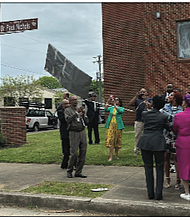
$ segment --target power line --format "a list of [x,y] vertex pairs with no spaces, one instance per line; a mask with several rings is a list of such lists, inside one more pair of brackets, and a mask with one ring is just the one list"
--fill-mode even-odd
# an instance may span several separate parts
[[18,67],[8,64],[4,63],[1,63],[0,65],[3,66],[14,69],[20,70],[26,72],[30,72],[35,74],[42,75],[42,74],[45,75],[45,73],[38,73],[32,70],[26,69],[25,69]]
[[[32,38],[25,35],[19,35],[22,37],[30,39],[34,41],[39,42],[43,44],[50,44],[46,42],[45,42]],[[76,53],[80,53],[81,55],[81,52],[79,51],[77,51],[70,49],[58,46],[60,47],[58,48],[62,48],[62,49],[71,51]]]
[[[44,52],[31,50],[29,49],[18,47],[10,45],[2,44],[0,44],[1,46],[5,46],[6,47],[18,49],[26,51],[34,52],[35,53],[44,54]],[[92,58],[81,58],[81,59],[85,60],[89,60]],[[74,58],[74,56],[70,56],[69,58]]]
[[17,47],[3,44],[0,44],[1,46],[5,46],[6,47],[18,49],[28,51],[37,53],[44,54],[43,52],[31,50],[29,49]]

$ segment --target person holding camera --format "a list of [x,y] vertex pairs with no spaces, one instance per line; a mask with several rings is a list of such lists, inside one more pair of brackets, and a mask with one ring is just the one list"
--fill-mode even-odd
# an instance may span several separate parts
[[153,100],[149,97],[147,97],[147,92],[145,88],[143,88],[138,92],[137,92],[135,96],[131,100],[129,104],[131,106],[135,106],[136,112],[136,116],[134,124],[135,134],[135,144],[134,151],[135,155],[136,155],[140,154],[140,150],[138,149],[137,145],[141,135],[142,135],[144,123],[142,121],[142,113],[145,109],[150,108],[150,104],[152,101]]
[[165,94],[161,95],[162,99],[166,102],[164,103],[170,103],[168,102],[169,98],[168,98],[171,93],[172,91],[173,93],[173,85],[172,84],[168,84],[166,88],[166,90]]
[[[171,187],[170,171],[170,157],[172,153],[174,161],[176,173],[176,182],[175,189],[177,189],[177,190],[181,188],[181,181],[179,177],[178,165],[177,161],[176,152],[176,148],[174,148],[176,137],[172,131],[170,132],[165,130],[164,133],[166,144],[165,163],[165,169],[166,181],[164,187],[164,188],[168,188]],[[183,100],[183,96],[181,92],[177,91],[172,91],[168,97],[168,102],[170,103],[165,104],[165,106],[159,111],[167,115],[170,122],[173,124],[174,119],[175,115],[176,114],[183,111],[182,104]]]
[[87,125],[88,130],[88,134],[89,144],[93,144],[92,137],[92,129],[94,129],[95,143],[95,144],[99,144],[100,141],[99,134],[98,126],[99,122],[99,110],[100,104],[96,102],[95,101],[97,96],[96,93],[92,92],[93,93],[89,93],[89,100],[85,100],[84,102],[87,106],[87,114],[89,121],[89,123]]
[[[69,134],[70,146],[70,152],[69,163],[67,171],[67,176],[68,178],[72,178],[73,166],[76,164],[75,178],[76,177],[86,178],[88,176],[82,175],[82,171],[85,161],[87,147],[87,143],[85,127],[86,126],[88,122],[88,118],[85,114],[85,110],[83,106],[79,107],[77,107],[78,103],[77,97],[76,96],[72,96],[69,98],[71,106],[65,109],[64,114],[65,112],[65,119],[68,125]],[[79,157],[78,154],[78,148],[79,150]]]
[[[108,161],[112,161],[113,153],[113,149],[115,149],[115,158],[118,159],[118,152],[119,150],[122,146],[122,129],[124,129],[125,128],[122,120],[122,116],[124,112],[125,109],[122,107],[122,103],[121,99],[117,97],[115,98],[111,95],[107,102],[105,106],[105,112],[109,112],[109,115],[106,122],[105,127],[108,129],[106,133],[105,147],[108,147],[110,150],[110,157]],[[109,107],[109,102],[113,104],[113,105]]]

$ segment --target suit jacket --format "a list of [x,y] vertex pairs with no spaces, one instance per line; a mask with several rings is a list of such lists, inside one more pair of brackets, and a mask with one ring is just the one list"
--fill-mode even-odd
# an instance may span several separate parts
[[65,119],[64,110],[66,110],[62,107],[59,111],[58,109],[58,117],[60,121],[60,133],[61,139],[69,138],[69,131],[67,129],[68,126],[66,121]]
[[150,111],[143,111],[142,114],[142,119],[144,123],[144,130],[142,135],[138,143],[137,147],[144,150],[155,151],[161,151],[165,150],[166,146],[165,139],[163,134],[163,130],[165,127],[168,131],[169,129],[168,116],[160,112],[156,109],[152,108],[154,109]]
[[68,125],[68,128],[66,128],[70,131],[76,131],[76,132],[84,130],[86,125],[87,125],[88,121],[89,121],[87,116],[82,116],[82,114],[81,113],[77,113],[77,110],[71,106],[67,108],[66,108],[64,112],[65,115],[65,119]]
[[[122,116],[124,112],[125,109],[122,107],[118,107],[118,109],[116,113],[116,118],[118,129],[119,130],[123,129],[125,128],[122,120]],[[110,107],[109,106],[106,110],[105,108],[105,112],[109,112],[109,115],[106,122],[105,127],[108,128],[109,128],[109,124],[110,124],[112,118],[112,114],[114,110],[114,106]]]
[[[89,121],[90,122],[94,121],[92,120],[94,119],[98,121],[99,119],[99,107],[98,103],[86,100],[84,101],[87,106],[88,110],[87,108],[87,114]],[[94,103],[96,107],[96,112],[94,109]]]
[[190,108],[186,108],[184,111],[185,112],[177,113],[175,116],[173,126],[173,132],[177,135],[177,139],[175,143],[175,146],[179,148],[185,148],[189,150],[190,150]]

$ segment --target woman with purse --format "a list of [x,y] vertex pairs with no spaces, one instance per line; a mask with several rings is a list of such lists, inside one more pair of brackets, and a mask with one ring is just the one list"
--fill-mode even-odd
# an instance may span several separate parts
[[[109,148],[110,150],[110,157],[108,161],[112,161],[113,157],[113,149],[115,149],[115,158],[118,159],[118,152],[120,148],[121,150],[122,144],[122,129],[124,129],[125,128],[122,120],[122,116],[124,112],[125,109],[122,107],[122,103],[121,99],[117,97],[117,98],[110,97],[107,101],[106,105],[105,106],[105,112],[109,112],[109,115],[105,125],[106,128],[108,129],[106,133],[105,147]],[[109,107],[108,108],[110,100],[113,104],[114,105]]]

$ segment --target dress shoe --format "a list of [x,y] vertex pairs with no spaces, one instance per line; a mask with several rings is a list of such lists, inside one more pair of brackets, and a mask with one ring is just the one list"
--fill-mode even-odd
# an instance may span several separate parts
[[158,200],[162,200],[163,198],[163,196],[161,195],[157,195],[155,199]]
[[67,172],[67,177],[69,178],[73,178],[72,173],[73,172]]
[[94,143],[91,141],[89,141],[89,145],[92,145]]
[[82,174],[82,173],[78,174],[75,174],[75,177],[87,178],[87,176]]

